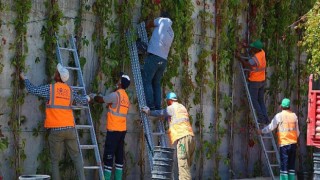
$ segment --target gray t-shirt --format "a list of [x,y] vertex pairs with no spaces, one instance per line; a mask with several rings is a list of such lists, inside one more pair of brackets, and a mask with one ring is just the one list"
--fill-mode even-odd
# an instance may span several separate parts
[[156,19],[155,18],[154,23],[155,28],[153,31],[152,36],[149,42],[148,49],[147,51],[162,58],[167,59],[170,49],[174,37],[174,33],[171,27],[172,23],[172,21],[168,18],[164,18],[160,17]]
[[103,99],[104,101],[107,105],[111,103],[112,104],[112,108],[116,108],[118,104],[117,95],[117,93],[115,92],[113,92],[107,95],[108,96],[103,96]]

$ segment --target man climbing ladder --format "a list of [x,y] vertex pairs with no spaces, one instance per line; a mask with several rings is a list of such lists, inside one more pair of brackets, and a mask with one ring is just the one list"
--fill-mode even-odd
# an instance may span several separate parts
[[[240,60],[242,63],[239,62],[242,77],[250,109],[256,128],[259,129],[259,126],[266,123],[267,116],[265,116],[260,111],[260,115],[256,116],[259,110],[254,109],[257,107],[260,108],[260,102],[264,106],[263,96],[264,92],[265,71],[266,65],[264,52],[262,49],[262,43],[258,41],[249,45],[255,49],[259,49],[260,54],[257,55],[257,50],[252,50],[256,54],[251,58],[250,56],[248,57],[249,61]],[[271,178],[275,180],[275,174],[274,170],[277,171],[279,170],[277,169],[280,165],[280,159],[278,149],[272,133],[267,133],[269,134],[264,136],[260,135],[258,137],[264,154]],[[250,67],[249,71],[254,71],[249,73],[249,84],[247,78],[245,74],[245,70],[242,65],[243,62],[247,67]],[[250,83],[251,85],[250,78],[254,85],[258,85],[253,87],[254,91],[250,90]],[[237,53],[237,57],[240,58],[240,53]],[[258,101],[257,99],[258,97],[262,98]],[[256,106],[254,105],[254,101],[256,101]],[[269,143],[273,144],[271,147]],[[263,79],[263,81],[260,80]]]
[[[248,57],[242,56],[238,54],[238,59],[242,64],[245,67],[250,69],[248,80],[249,80],[249,89],[252,100],[253,105],[258,117],[258,122],[264,124],[268,124],[269,122],[267,111],[264,101],[264,94],[266,75],[266,60],[265,53],[263,49],[262,50],[263,46],[262,41],[258,40],[249,45],[250,47],[250,53]],[[250,54],[254,54],[251,57]]]

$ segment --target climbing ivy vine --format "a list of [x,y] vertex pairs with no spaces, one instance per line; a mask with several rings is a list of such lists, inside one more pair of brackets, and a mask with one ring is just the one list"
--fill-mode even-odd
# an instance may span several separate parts
[[[62,20],[63,14],[59,7],[59,3],[55,0],[45,0],[46,14],[47,19],[45,24],[42,28],[41,37],[44,41],[44,51],[46,55],[46,61],[45,66],[47,78],[47,82],[49,83],[53,82],[52,77],[56,70],[57,59],[56,52],[56,38],[55,33],[59,33],[59,28],[62,24]],[[48,140],[48,132],[44,132],[44,142],[45,140],[44,146],[42,150],[39,154],[37,158],[39,165],[37,169],[37,173],[41,173],[48,174],[51,172],[50,165],[50,156]],[[43,122],[39,122],[37,127],[33,129],[33,135],[38,136],[43,126]],[[38,107],[44,114],[45,108],[45,102],[44,102]]]
[[16,14],[16,18],[14,19],[13,24],[16,34],[14,42],[11,47],[11,50],[14,50],[14,55],[11,61],[12,68],[14,66],[14,71],[12,75],[12,80],[11,84],[12,90],[12,94],[8,100],[8,104],[11,109],[8,124],[12,133],[13,139],[12,145],[13,153],[11,157],[9,157],[10,165],[15,171],[15,179],[22,171],[22,162],[26,159],[26,155],[24,150],[25,144],[25,139],[21,139],[21,129],[20,125],[26,120],[24,116],[21,115],[21,106],[24,102],[25,95],[21,89],[23,88],[23,84],[19,81],[19,73],[25,71],[25,63],[26,55],[28,52],[28,47],[26,39],[27,35],[27,29],[26,22],[28,21],[31,8],[31,0],[25,0],[18,1],[14,1],[14,9],[13,9]]

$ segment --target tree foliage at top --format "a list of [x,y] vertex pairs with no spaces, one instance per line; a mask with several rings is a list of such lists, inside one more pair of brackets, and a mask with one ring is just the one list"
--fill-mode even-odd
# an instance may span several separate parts
[[319,74],[320,74],[320,50],[319,52],[320,46],[320,28],[319,24],[320,22],[320,2],[316,2],[313,8],[306,14],[307,20],[305,24],[305,32],[303,41],[303,45],[306,49],[307,54],[308,53],[309,57],[307,61],[307,69],[308,73]]

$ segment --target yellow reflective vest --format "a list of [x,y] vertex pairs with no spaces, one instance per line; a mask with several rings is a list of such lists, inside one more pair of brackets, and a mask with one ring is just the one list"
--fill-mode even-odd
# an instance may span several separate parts
[[169,135],[171,143],[174,144],[175,141],[179,139],[188,135],[194,136],[194,135],[191,124],[190,125],[189,119],[189,115],[186,108],[181,104],[177,102],[173,102],[168,108],[170,109],[171,115],[169,119]]
[[290,111],[283,110],[280,115],[281,119],[278,125],[278,142],[280,146],[288,145],[297,143],[298,136],[297,129],[298,128],[296,125],[297,123],[296,114]]

